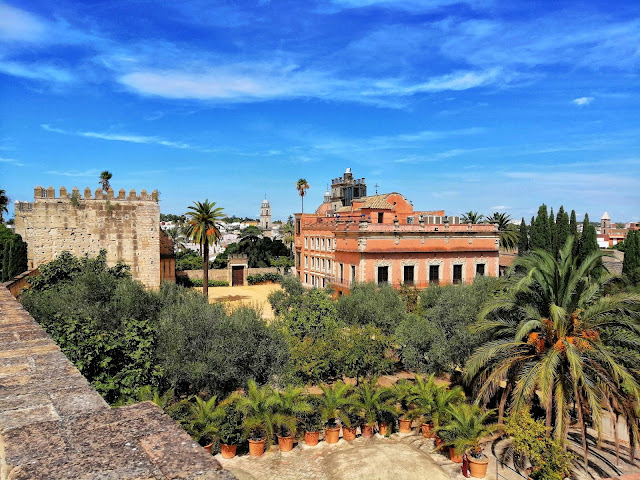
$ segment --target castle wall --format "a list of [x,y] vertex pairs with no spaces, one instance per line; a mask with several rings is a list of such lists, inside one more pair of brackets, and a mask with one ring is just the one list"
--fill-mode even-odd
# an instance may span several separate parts
[[131,266],[132,277],[150,288],[157,288],[160,284],[160,246],[159,207],[156,190],[149,196],[144,189],[138,196],[133,189],[127,196],[122,189],[116,197],[111,189],[106,195],[98,188],[93,196],[87,187],[82,195],[75,187],[70,195],[63,186],[57,198],[53,188],[45,189],[36,186],[34,193],[34,202],[15,202],[15,223],[16,231],[28,245],[29,268],[34,268],[53,259],[63,251],[68,251],[77,256],[88,254],[95,257],[104,248],[107,252],[107,262],[111,266],[120,261]]

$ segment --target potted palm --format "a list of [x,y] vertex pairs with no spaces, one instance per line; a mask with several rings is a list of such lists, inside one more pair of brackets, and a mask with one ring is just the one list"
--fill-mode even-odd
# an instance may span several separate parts
[[348,420],[346,416],[346,412],[350,404],[349,394],[351,390],[349,386],[340,381],[335,383],[332,387],[325,385],[320,386],[323,393],[319,398],[319,407],[322,420],[325,426],[325,438],[328,444],[338,443],[339,438],[340,426],[338,422],[340,421],[344,422]]
[[411,391],[413,384],[406,379],[402,379],[394,385],[394,395],[399,407],[401,413],[398,419],[399,429],[399,433],[411,433],[411,427],[413,419],[413,410],[410,401]]
[[275,421],[275,405],[277,400],[273,390],[268,386],[259,387],[254,380],[249,380],[246,394],[238,399],[238,408],[244,415],[244,433],[248,437],[249,447],[249,454],[252,456],[262,456],[266,447],[270,446],[273,441]]
[[437,448],[444,442],[440,435],[440,427],[444,425],[449,421],[450,417],[449,407],[457,405],[464,401],[465,397],[463,389],[459,386],[449,388],[445,385],[440,385],[434,390],[432,410],[431,411],[432,431],[435,432],[435,441]]
[[357,407],[353,402],[353,397],[350,397],[351,403],[345,410],[344,414],[341,418],[342,423],[342,427],[343,439],[347,441],[351,441],[355,439],[357,434],[357,425],[361,424],[363,419],[361,416],[360,411]]
[[362,436],[365,438],[371,438],[374,432],[375,424],[379,417],[384,412],[392,415],[396,412],[392,404],[393,398],[393,393],[390,389],[377,386],[377,376],[371,379],[363,381],[357,389],[353,397],[354,406],[358,409],[363,420],[362,427]]
[[226,400],[220,403],[221,414],[216,418],[217,428],[217,435],[220,442],[220,451],[223,458],[229,459],[235,457],[238,444],[244,440],[243,423],[244,421],[242,413],[238,408],[238,401],[239,397],[232,395]]
[[494,410],[483,411],[479,406],[464,403],[449,407],[450,419],[447,425],[441,428],[441,432],[447,432],[449,440],[443,445],[448,445],[450,449],[450,456],[453,461],[462,461],[461,456],[465,453],[469,453],[470,468],[474,477],[479,478],[485,478],[488,461],[482,450],[481,440],[496,431],[497,425],[488,423],[490,418],[494,414]]
[[377,417],[378,427],[378,432],[381,436],[386,437],[391,435],[393,426],[398,415],[397,410],[394,405],[390,405],[391,409],[388,411],[383,410],[379,412]]
[[310,412],[312,407],[303,394],[303,389],[288,385],[284,391],[276,392],[274,422],[277,430],[277,434],[280,450],[284,452],[291,451],[293,447],[293,441],[302,414]]
[[435,377],[432,373],[427,380],[420,376],[416,376],[416,381],[409,393],[409,401],[415,408],[414,412],[422,421],[421,429],[422,433],[425,438],[433,438],[435,435],[432,417],[435,405],[434,397],[438,387],[435,383]]
[[315,407],[309,412],[303,413],[301,416],[301,422],[304,429],[304,443],[308,446],[317,446],[319,439],[319,433],[323,426],[321,414],[319,410]]
[[202,446],[211,454],[214,445],[214,441],[218,433],[218,423],[221,413],[217,405],[217,396],[212,396],[207,401],[198,396],[182,401],[188,406],[188,416],[184,425],[188,433]]

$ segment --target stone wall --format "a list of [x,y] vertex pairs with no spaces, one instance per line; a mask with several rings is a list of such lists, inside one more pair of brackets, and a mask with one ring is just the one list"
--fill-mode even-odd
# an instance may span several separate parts
[[0,287],[0,480],[23,480],[56,479],[153,480],[186,479],[195,480],[231,480],[235,478],[230,472],[222,470],[220,464],[153,403],[147,402],[111,409],[41,328],[4,287]]
[[30,270],[52,260],[64,250],[78,256],[88,254],[93,256],[103,249],[107,250],[107,262],[111,266],[120,261],[130,265],[133,277],[152,289],[160,286],[160,237],[158,195],[155,190],[150,196],[144,189],[138,196],[134,189],[127,194],[121,189],[116,197],[111,188],[106,195],[98,188],[93,196],[88,187],[82,195],[76,187],[69,194],[65,187],[61,187],[58,197],[52,186],[47,189],[36,187],[34,191],[34,202],[15,202],[15,231],[28,243],[28,258]]
[[[228,269],[209,269],[209,280],[230,281]],[[184,270],[182,271],[176,271],[176,276],[186,276],[191,279],[202,279],[203,270]],[[277,268],[273,267],[266,267],[262,268],[250,268],[246,271],[248,276],[268,273],[278,273]]]

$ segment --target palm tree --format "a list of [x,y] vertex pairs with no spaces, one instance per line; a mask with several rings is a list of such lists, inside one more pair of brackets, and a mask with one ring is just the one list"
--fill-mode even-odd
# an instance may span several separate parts
[[281,229],[281,232],[283,236],[283,241],[288,247],[291,252],[293,249],[293,243],[295,239],[293,222],[288,222],[284,224]]
[[462,214],[461,223],[466,224],[477,224],[481,222],[484,217],[484,215],[477,213],[479,212],[470,211]]
[[189,408],[190,414],[186,428],[189,433],[203,446],[212,443],[213,439],[217,436],[220,417],[224,415],[224,411],[217,406],[217,397],[213,396],[207,400],[203,400],[200,396],[194,396],[195,402],[189,402]]
[[306,194],[306,190],[310,188],[310,186],[306,180],[306,179],[302,178],[298,180],[296,184],[296,188],[301,198],[302,204],[302,213],[304,213],[304,197]]
[[173,227],[166,230],[165,229],[165,233],[172,239],[174,248],[174,253],[177,253],[178,251],[182,251],[186,249],[186,243],[184,233],[184,229],[177,227]]
[[104,170],[106,171],[102,171],[100,175],[100,179],[98,183],[101,184],[102,188],[105,193],[107,193],[110,188],[110,184],[109,181],[112,177],[112,174],[108,171]]
[[0,223],[4,222],[3,221],[3,212],[4,212],[8,213],[8,209],[7,207],[9,203],[9,197],[6,196],[6,194],[5,190],[1,189],[0,190]]
[[352,403],[354,407],[359,413],[361,417],[367,425],[372,425],[379,420],[381,416],[387,414],[393,416],[397,415],[397,411],[393,404],[395,397],[392,389],[377,386],[378,377],[374,377],[368,380],[363,380],[355,392],[352,398]]
[[249,380],[246,395],[238,398],[238,409],[243,412],[245,419],[245,433],[253,440],[261,440],[266,437],[266,444],[268,447],[272,443],[276,425],[280,419],[277,416],[276,406],[279,400],[273,389],[267,385],[259,387],[253,379]]
[[[546,412],[546,426],[554,428],[554,434],[559,441],[566,442],[571,407],[574,403],[582,436],[583,454],[586,468],[588,455],[584,416],[589,412],[595,429],[601,431],[601,407],[626,398],[639,398],[640,392],[640,331],[634,306],[640,305],[640,295],[623,292],[611,295],[604,295],[604,288],[613,278],[608,274],[599,275],[601,252],[594,252],[580,263],[572,254],[573,237],[569,237],[560,253],[559,260],[545,250],[535,250],[529,256],[517,258],[504,291],[486,305],[479,315],[474,328],[477,332],[488,332],[490,340],[474,352],[466,364],[466,379],[476,381],[478,401],[486,402],[499,388],[502,381],[508,382],[502,396],[511,397],[511,410],[524,408],[537,394]],[[638,440],[637,412],[634,419],[627,416],[631,439]],[[623,415],[630,415],[629,409],[621,409]]]
[[302,388],[289,385],[284,390],[276,392],[276,400],[275,405],[276,415],[274,419],[278,430],[278,434],[282,437],[295,435],[298,424],[304,415],[310,413],[313,409],[306,396]]
[[496,430],[497,425],[487,424],[494,411],[492,410],[484,411],[476,404],[470,405],[466,403],[462,403],[448,407],[448,412],[450,419],[446,426],[440,428],[438,432],[447,432],[447,437],[452,439],[443,445],[453,446],[457,452],[462,455],[468,451],[474,456],[479,457],[482,453],[482,448],[480,442],[483,438],[492,434]]
[[319,407],[322,419],[326,426],[333,429],[337,424],[337,420],[350,426],[347,412],[351,404],[351,400],[350,396],[351,390],[350,386],[338,380],[332,387],[324,385],[319,385],[323,393],[319,401]]
[[495,212],[490,216],[486,217],[486,221],[497,225],[500,236],[499,243],[500,241],[500,247],[507,250],[512,250],[517,247],[519,238],[519,231],[517,226],[512,224],[510,215],[505,213]]
[[219,227],[220,220],[224,217],[223,208],[215,208],[216,202],[209,202],[207,198],[204,202],[194,202],[194,205],[188,207],[190,211],[185,214],[189,219],[185,228],[185,233],[187,238],[200,245],[204,260],[203,263],[203,295],[208,299],[208,279],[209,257],[209,244],[215,244],[222,236]]

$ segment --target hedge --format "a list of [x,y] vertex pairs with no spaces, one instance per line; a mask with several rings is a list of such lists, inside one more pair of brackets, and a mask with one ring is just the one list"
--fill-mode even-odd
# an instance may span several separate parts
[[282,275],[277,273],[264,273],[266,274],[249,275],[247,278],[248,284],[252,285],[260,283],[269,282],[280,283],[282,280]]
[[[176,283],[183,286],[188,287],[203,287],[203,280],[198,278],[194,279],[190,279],[189,277],[185,276],[178,276],[176,279]],[[215,280],[210,279],[208,282],[208,287],[222,287],[229,286],[229,282],[225,281]]]

